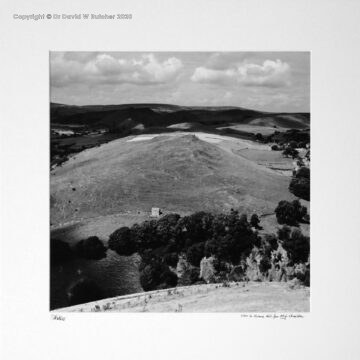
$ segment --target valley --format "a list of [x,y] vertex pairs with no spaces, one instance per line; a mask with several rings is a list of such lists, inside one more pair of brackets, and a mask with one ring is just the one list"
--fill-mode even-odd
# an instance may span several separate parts
[[[52,136],[51,140],[52,162],[50,177],[50,207],[51,239],[68,243],[72,249],[80,240],[95,236],[106,246],[110,235],[121,227],[130,227],[152,220],[151,209],[158,206],[163,216],[175,213],[183,217],[202,211],[220,215],[235,210],[246,215],[258,214],[261,223],[260,236],[277,233],[278,225],[274,210],[281,200],[292,201],[297,198],[288,190],[292,175],[297,168],[296,161],[271,148],[274,134],[280,138],[303,136],[309,129],[309,114],[271,114],[236,108],[189,108],[163,105],[84,107],[68,107],[52,103]],[[142,292],[139,270],[142,258],[137,255],[121,256],[109,249],[105,258],[97,261],[86,259],[76,259],[51,266],[51,309],[67,306],[67,290],[80,279],[91,279],[101,285],[103,298]],[[299,227],[304,235],[309,235],[309,225],[302,222]],[[309,202],[302,199],[302,204],[309,210]],[[305,150],[298,149],[301,157],[305,157]]]

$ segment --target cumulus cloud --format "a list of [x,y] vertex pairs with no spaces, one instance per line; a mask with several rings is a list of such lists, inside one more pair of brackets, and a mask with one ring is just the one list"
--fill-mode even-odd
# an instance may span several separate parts
[[160,61],[152,54],[145,54],[137,58],[126,59],[122,58],[117,58],[109,54],[87,53],[52,53],[51,62],[51,84],[55,87],[63,87],[67,85],[79,84],[121,84],[123,83],[145,85],[150,84],[154,85],[167,83],[177,79],[183,66],[182,61],[175,57],[170,57],[164,61]]
[[266,60],[261,64],[251,63],[244,61],[238,64],[231,65],[230,67],[223,69],[203,67],[197,67],[194,72],[191,78],[192,82],[216,84],[239,84],[245,86],[281,87],[289,85],[290,81],[290,65],[278,59],[276,60]]

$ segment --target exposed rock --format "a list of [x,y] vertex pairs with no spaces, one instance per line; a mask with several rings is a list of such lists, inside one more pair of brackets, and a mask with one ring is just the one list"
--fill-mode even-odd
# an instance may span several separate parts
[[215,260],[216,259],[212,256],[208,258],[204,257],[201,261],[200,264],[200,279],[202,279],[208,283],[209,283],[215,280],[215,273],[216,273],[214,264]]
[[287,254],[287,252],[283,249],[281,245],[279,245],[277,249],[271,253],[271,268],[269,269],[268,278],[271,281],[286,281],[293,276],[291,276],[292,269],[288,267],[288,264],[289,260]]
[[181,286],[185,286],[190,285],[194,283],[199,280],[199,268],[192,265],[187,261],[185,256],[180,254],[176,269],[176,274],[178,277],[178,285]]
[[246,275],[249,281],[260,281],[264,280],[264,276],[261,272],[259,268],[260,260],[261,262],[262,257],[258,249],[254,248],[246,260]]

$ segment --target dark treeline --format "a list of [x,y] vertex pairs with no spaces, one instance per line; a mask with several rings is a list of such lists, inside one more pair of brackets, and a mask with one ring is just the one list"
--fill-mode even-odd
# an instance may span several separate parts
[[[301,205],[299,200],[293,202],[281,201],[275,211],[280,227],[277,234],[258,234],[261,229],[259,217],[254,213],[248,222],[247,215],[233,210],[227,214],[214,214],[206,212],[199,212],[183,217],[177,214],[168,214],[159,219],[148,220],[140,224],[135,224],[131,227],[121,227],[111,234],[108,241],[108,248],[123,256],[129,256],[137,252],[141,256],[140,273],[140,284],[145,291],[168,288],[183,285],[180,281],[178,268],[180,263],[185,261],[188,273],[187,284],[204,283],[204,279],[200,276],[202,260],[211,258],[216,275],[211,281],[220,282],[231,280],[229,274],[236,267],[242,274],[246,274],[246,262],[254,251],[260,258],[259,268],[265,280],[270,269],[274,264],[274,255],[280,244],[287,253],[288,260],[285,266],[294,266],[298,264],[308,264],[310,248],[310,239],[302,234],[300,230],[288,226],[298,226],[300,222],[309,222],[307,209]],[[55,266],[78,257],[93,260],[98,260],[106,257],[106,247],[95,235],[87,239],[79,241],[72,249],[66,242],[58,240],[51,240],[51,264]],[[80,295],[83,287],[86,291],[93,286],[87,283],[79,283],[80,290],[77,286],[71,289],[70,294],[74,293],[69,300],[69,304],[79,303],[76,299],[83,299]],[[307,285],[309,280],[308,274],[305,283],[304,278],[299,279]],[[95,289],[91,295],[93,300]]]

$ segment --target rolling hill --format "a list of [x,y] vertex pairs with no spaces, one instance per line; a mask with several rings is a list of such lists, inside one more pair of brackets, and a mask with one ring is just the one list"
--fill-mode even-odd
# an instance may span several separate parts
[[62,165],[51,172],[51,224],[58,224],[119,213],[137,213],[150,210],[155,205],[167,212],[226,211],[235,208],[250,212],[257,211],[261,213],[273,211],[279,201],[293,198],[288,190],[289,178],[251,159],[248,152],[268,154],[273,162],[274,153],[269,150],[269,146],[229,137],[199,133],[188,134],[178,133],[118,139],[106,144],[81,152]]
[[50,107],[51,123],[67,125],[84,125],[94,127],[99,127],[112,128],[121,126],[124,121],[131,119],[134,125],[142,124],[145,128],[158,127],[165,127],[176,124],[183,123],[196,123],[210,127],[243,124],[253,124],[263,126],[276,126],[282,128],[304,129],[310,127],[310,115],[307,113],[269,113],[237,107],[194,107],[163,104],[134,104],[112,105],[71,106],[61,104],[51,103]]
[[[160,207],[164,214],[175,212],[183,216],[197,211],[228,212],[233,208],[250,215],[255,212],[262,217],[263,231],[277,232],[274,210],[280,200],[291,200],[295,198],[288,190],[293,161],[282,156],[281,152],[271,151],[270,145],[256,141],[256,134],[270,135],[277,131],[282,135],[289,129],[310,129],[310,114],[267,113],[234,107],[189,107],[161,104],[143,104],[92,106],[71,106],[60,104],[51,104],[51,129],[71,129],[74,135],[66,136],[51,132],[51,156],[54,161],[50,175],[50,208],[51,238],[67,242],[73,246],[80,240],[96,235],[106,244],[110,234],[118,228],[149,220],[151,207]],[[51,309],[68,305],[67,293],[72,284],[81,278],[89,278],[100,284],[105,298],[141,292],[139,258],[119,256],[108,250],[108,257],[99,261],[77,259],[51,269]],[[230,293],[229,304],[239,295]],[[154,304],[156,310],[163,311],[161,305]],[[214,295],[225,290],[216,289]],[[216,303],[211,311],[218,310]],[[193,301],[199,301],[196,293]]]

